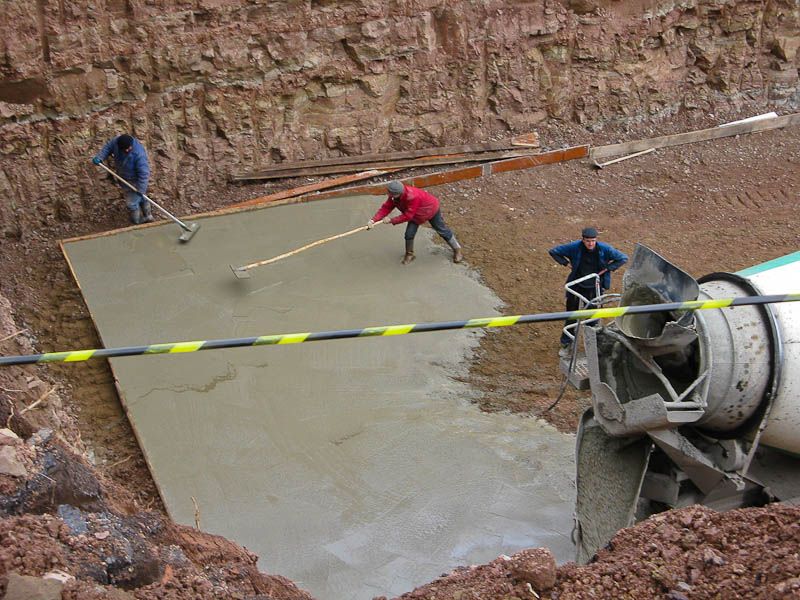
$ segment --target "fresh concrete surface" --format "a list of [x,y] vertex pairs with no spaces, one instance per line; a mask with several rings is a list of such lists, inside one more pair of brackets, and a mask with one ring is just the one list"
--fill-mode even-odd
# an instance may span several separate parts
[[[561,562],[574,557],[569,537],[573,504],[573,437],[562,435],[530,418],[481,413],[468,399],[476,393],[461,381],[481,332],[458,331],[115,359],[111,361],[125,405],[171,517],[193,526],[197,499],[202,529],[232,538],[260,555],[261,569],[289,577],[322,600],[362,599],[405,592],[458,565],[475,564],[527,547],[549,545]],[[177,242],[178,228],[170,224],[65,244],[65,249],[106,347],[470,318],[497,314],[498,299],[463,265],[452,265],[449,249],[432,243],[429,228],[419,230],[417,261],[401,267],[403,227],[380,226],[253,271],[249,280],[238,280],[228,267],[273,256],[365,223],[381,200],[354,197],[202,218],[200,230],[187,245]]]

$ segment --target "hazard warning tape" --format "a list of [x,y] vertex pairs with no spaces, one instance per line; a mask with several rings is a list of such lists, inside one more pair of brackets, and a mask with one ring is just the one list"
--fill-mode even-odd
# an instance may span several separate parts
[[588,309],[573,311],[481,318],[467,320],[381,326],[320,332],[292,333],[251,337],[165,343],[139,346],[67,351],[28,355],[0,357],[0,366],[56,362],[80,362],[95,358],[106,358],[126,356],[188,353],[216,349],[253,346],[294,344],[317,341],[380,336],[394,336],[425,332],[477,328],[492,328],[569,319],[584,320],[619,317],[625,315],[715,309],[740,306],[800,301],[800,292],[788,294],[754,296],[607,308]]

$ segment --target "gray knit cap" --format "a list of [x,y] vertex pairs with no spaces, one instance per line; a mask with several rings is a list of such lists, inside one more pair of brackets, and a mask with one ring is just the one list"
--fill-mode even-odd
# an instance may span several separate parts
[[398,181],[391,181],[387,186],[388,192],[394,196],[398,196],[402,194],[404,190],[404,186],[402,182]]

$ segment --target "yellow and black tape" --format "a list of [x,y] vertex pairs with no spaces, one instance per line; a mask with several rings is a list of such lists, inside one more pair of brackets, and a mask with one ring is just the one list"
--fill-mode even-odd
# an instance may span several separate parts
[[280,334],[251,337],[179,342],[126,347],[69,351],[27,355],[0,357],[0,366],[55,362],[80,362],[95,358],[104,358],[138,355],[188,353],[206,350],[239,347],[294,344],[316,341],[377,336],[393,336],[435,331],[476,328],[493,328],[540,322],[559,321],[567,319],[588,320],[619,317],[628,314],[640,314],[664,312],[680,312],[798,301],[800,297],[799,293],[702,300],[670,303],[588,309],[574,311],[480,318],[466,320],[382,326],[342,330]]

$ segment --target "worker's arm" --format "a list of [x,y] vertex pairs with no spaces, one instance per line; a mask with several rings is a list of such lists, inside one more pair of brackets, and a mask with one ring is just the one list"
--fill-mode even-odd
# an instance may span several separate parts
[[99,153],[93,157],[93,164],[99,164],[106,160],[116,146],[117,141],[117,137],[114,137],[106,143]]
[[370,221],[373,223],[380,221],[390,213],[396,207],[391,199],[387,199],[381,206],[375,214]]
[[628,260],[628,256],[615,248],[611,246],[608,247],[609,254],[609,258],[606,262],[606,268],[610,271],[616,270],[625,264]]
[[391,219],[391,225],[397,225],[412,220],[416,214],[421,203],[421,198],[414,194],[408,201],[406,210],[400,215]]
[[569,266],[572,256],[570,249],[570,244],[564,244],[551,248],[548,252],[551,257],[558,263],[564,266]]

